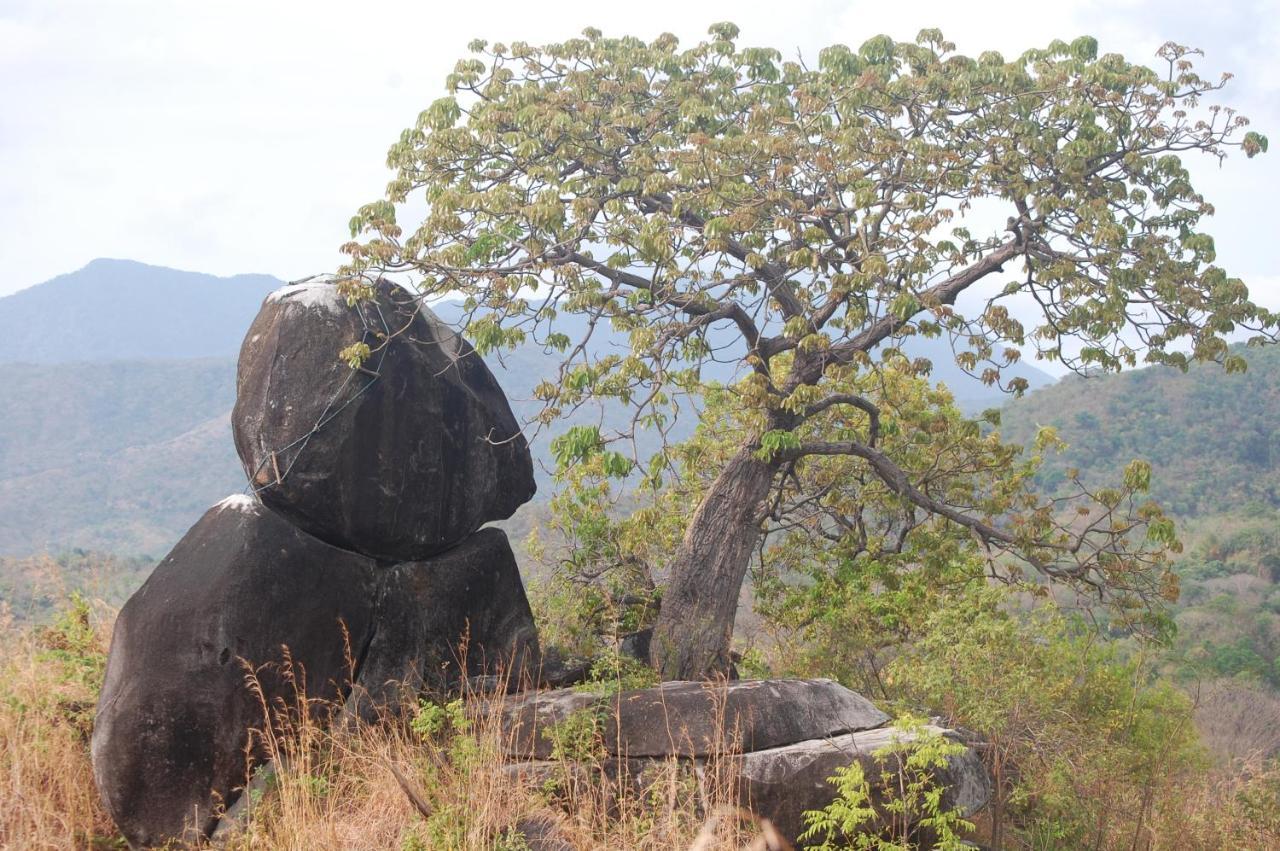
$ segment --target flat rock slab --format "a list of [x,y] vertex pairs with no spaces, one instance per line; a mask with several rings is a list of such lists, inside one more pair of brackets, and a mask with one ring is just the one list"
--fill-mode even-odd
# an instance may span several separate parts
[[534,619],[508,538],[500,529],[483,529],[452,549],[425,561],[404,563],[381,571],[375,632],[360,668],[353,708],[370,721],[381,708],[398,709],[407,694],[411,699],[418,691],[451,688],[465,677],[495,676],[503,686],[518,686],[537,671],[539,647]]
[[[351,677],[347,659],[358,657],[372,629],[376,582],[374,561],[330,546],[299,530],[252,498],[240,496],[227,498],[204,515],[123,607],[116,621],[91,744],[95,780],[107,809],[130,843],[147,848],[174,839],[188,841],[208,833],[223,806],[231,804],[255,760],[248,731],[267,725],[262,703],[246,683],[246,663],[256,669],[264,700],[273,707],[293,705],[300,690],[308,699],[336,700]],[[285,645],[294,664],[292,680],[281,671]]]
[[808,740],[875,728],[887,723],[890,718],[863,697],[828,679],[792,680],[782,679],[720,683],[694,682],[669,682],[653,688],[627,691],[611,696],[570,688],[515,697],[502,708],[509,756],[524,759],[547,759],[551,754],[552,741],[546,734],[547,729],[579,711],[601,712],[605,752],[622,757],[700,757],[712,754],[755,751]]
[[[243,465],[263,501],[317,538],[386,562],[415,561],[457,545],[486,522],[507,518],[535,493],[531,454],[501,387],[473,348],[404,290],[383,280],[377,283],[375,300],[350,308],[334,283],[320,281],[288,286],[269,295],[245,337],[239,356],[236,403],[232,416],[233,436]],[[339,359],[340,350],[363,341],[372,352],[359,371]]]

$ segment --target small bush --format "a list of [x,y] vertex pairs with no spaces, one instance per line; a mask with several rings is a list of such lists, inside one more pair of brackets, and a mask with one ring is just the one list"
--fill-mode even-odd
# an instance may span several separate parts
[[[963,838],[975,828],[958,810],[943,808],[944,787],[935,780],[935,773],[965,751],[965,747],[925,728],[924,721],[907,716],[894,724],[899,735],[894,742],[872,753],[878,772],[876,789],[883,790],[878,801],[860,761],[838,769],[829,780],[837,789],[837,797],[826,807],[803,814],[807,827],[800,839],[803,843],[821,839],[821,844],[807,846],[816,851],[837,851],[850,848],[859,851],[913,851],[924,846],[939,851],[956,851],[968,847]],[[930,837],[924,845],[915,838],[920,832]]]

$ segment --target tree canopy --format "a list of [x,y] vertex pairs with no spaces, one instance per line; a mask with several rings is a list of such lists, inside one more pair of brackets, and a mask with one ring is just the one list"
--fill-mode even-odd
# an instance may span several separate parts
[[[843,457],[922,511],[959,524],[986,542],[1017,543],[1017,534],[980,499],[951,504],[915,484],[909,459],[882,450],[877,429],[882,415],[867,391],[886,367],[926,375],[930,364],[897,357],[912,336],[946,336],[960,365],[986,382],[1021,391],[1001,370],[1028,352],[1080,372],[1208,360],[1243,368],[1226,344],[1230,334],[1272,341],[1280,319],[1251,302],[1246,285],[1215,264],[1214,241],[1200,226],[1213,207],[1193,187],[1183,155],[1265,152],[1268,142],[1228,107],[1204,102],[1226,84],[1197,75],[1189,48],[1165,44],[1159,72],[1107,53],[1087,36],[1007,58],[993,52],[964,57],[936,30],[923,30],[912,44],[876,35],[857,49],[831,45],[811,65],[768,48],[739,47],[733,24],[717,24],[706,41],[685,49],[669,34],[648,42],[586,30],[581,38],[542,47],[474,42],[447,82],[449,93],[426,109],[388,154],[395,175],[385,199],[360,208],[346,247],[354,295],[370,273],[411,272],[426,297],[460,292],[472,313],[469,332],[481,352],[534,340],[562,358],[559,380],[538,387],[547,423],[589,399],[618,400],[634,409],[633,429],[663,429],[681,392],[701,390],[705,365],[728,360],[742,370],[731,391],[744,426],[739,451],[724,459],[674,554],[654,652],[662,673],[687,677],[723,667],[737,592],[784,470]],[[1043,551],[1030,562],[1049,575],[1109,584],[1107,559],[1074,560],[1065,569]],[[562,446],[566,457],[585,459],[619,436],[586,429]],[[627,336],[622,350],[591,346],[592,335],[605,326]],[[557,330],[556,317],[566,312],[586,317],[586,330],[574,338]],[[1136,527],[1104,510],[1099,525],[1121,541]],[[402,228],[396,208],[426,200],[422,221]],[[662,453],[645,471],[653,483],[669,467]],[[1049,546],[1060,554],[1080,551],[1077,539]],[[609,454],[615,474],[631,469],[626,458]]]

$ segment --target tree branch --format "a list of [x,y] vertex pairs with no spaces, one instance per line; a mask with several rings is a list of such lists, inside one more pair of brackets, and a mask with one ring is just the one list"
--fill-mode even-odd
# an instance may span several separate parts
[[[921,293],[920,301],[927,305],[951,305],[963,291],[991,273],[1002,270],[1003,264],[1018,255],[1023,249],[1022,239],[1015,239],[1003,244],[997,249],[972,265]],[[845,363],[857,353],[869,351],[906,326],[912,317],[901,317],[891,315],[882,317],[850,340],[831,347],[824,359],[826,363]]]

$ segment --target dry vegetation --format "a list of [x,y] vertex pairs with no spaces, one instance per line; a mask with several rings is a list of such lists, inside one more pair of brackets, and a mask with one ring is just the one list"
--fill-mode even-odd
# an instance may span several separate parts
[[[312,704],[305,714],[264,706],[264,731],[258,738],[278,769],[254,791],[243,829],[227,838],[225,848],[320,849],[389,848],[410,851],[451,848],[526,849],[519,828],[560,836],[575,848],[648,849],[694,848],[700,851],[746,847],[766,849],[760,826],[739,810],[731,789],[712,774],[699,778],[673,765],[653,776],[642,796],[623,784],[569,770],[568,759],[590,756],[591,741],[567,741],[557,776],[517,779],[502,767],[500,728],[463,704],[429,704],[416,716],[381,724],[324,725],[336,708]],[[87,752],[93,711],[109,639],[110,613],[78,602],[52,626],[33,630],[8,619],[0,626],[4,655],[0,663],[0,830],[0,847],[30,849],[106,848],[125,847],[98,799]]]
[[43,848],[52,849],[122,847],[94,787],[88,752],[93,712],[107,647],[110,618],[95,614],[86,604],[76,604],[52,626],[34,629],[18,627],[9,612],[0,612],[0,742],[0,844],[6,848]]
[[[322,725],[332,707],[313,706],[306,714],[268,707],[261,741],[279,770],[248,795],[253,803],[240,831],[227,839],[224,847],[299,849],[391,848],[406,851],[449,848],[526,849],[525,833],[546,832],[579,849],[768,849],[761,827],[740,810],[731,788],[710,772],[701,778],[672,765],[654,775],[643,793],[594,773],[571,770],[570,763],[593,756],[593,739],[569,730],[552,773],[516,778],[501,764],[502,733],[478,711],[482,699],[461,703],[427,704],[416,714],[394,723]],[[0,637],[0,801],[0,846],[7,848],[124,848],[99,802],[89,764],[88,737],[108,639],[109,612],[77,601],[50,626],[35,629],[5,620]],[[1215,769],[1170,779],[1151,806],[1145,842],[1125,849],[1274,848],[1278,817],[1272,805],[1277,781],[1255,749]],[[1203,696],[1201,720],[1230,715],[1253,732],[1243,737],[1266,747],[1275,731],[1253,730],[1249,717],[1265,697],[1221,688]],[[1005,847],[1057,849],[1050,836],[1040,843]]]

